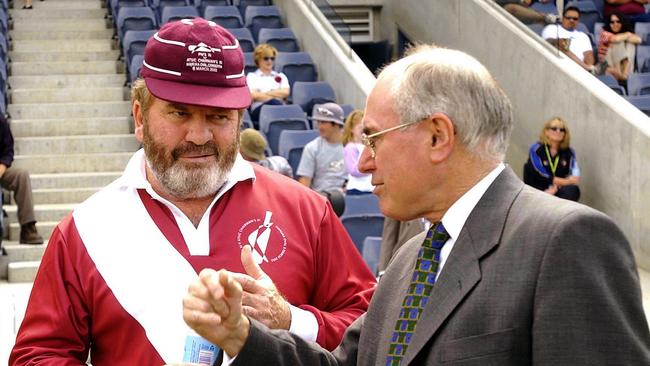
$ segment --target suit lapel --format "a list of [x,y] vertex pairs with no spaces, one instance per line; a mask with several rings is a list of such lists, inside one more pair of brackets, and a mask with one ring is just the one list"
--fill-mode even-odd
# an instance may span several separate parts
[[418,322],[415,334],[407,350],[403,364],[408,365],[436,333],[440,327],[453,311],[481,279],[480,262],[482,257],[498,245],[509,210],[515,198],[523,188],[523,184],[507,166],[489,188],[475,207],[465,223],[441,273],[431,293],[431,297]]

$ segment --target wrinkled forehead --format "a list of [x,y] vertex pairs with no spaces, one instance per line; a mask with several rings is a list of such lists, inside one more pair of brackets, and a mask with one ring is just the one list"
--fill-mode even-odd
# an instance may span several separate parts
[[367,99],[365,113],[362,121],[364,132],[368,134],[390,127],[397,124],[398,117],[394,109],[393,98],[391,92],[392,80],[384,78],[380,78],[371,92]]

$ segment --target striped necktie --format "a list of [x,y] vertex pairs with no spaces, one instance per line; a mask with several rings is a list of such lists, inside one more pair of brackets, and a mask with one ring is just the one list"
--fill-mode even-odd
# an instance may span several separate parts
[[411,281],[406,295],[402,303],[402,307],[391,338],[385,366],[400,366],[412,337],[416,330],[417,322],[427,302],[435,281],[439,265],[441,248],[450,237],[440,221],[436,224],[431,226],[419,251]]

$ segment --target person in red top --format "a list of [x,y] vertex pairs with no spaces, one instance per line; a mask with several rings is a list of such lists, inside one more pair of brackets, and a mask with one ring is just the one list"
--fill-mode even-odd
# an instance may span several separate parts
[[286,329],[331,350],[337,346],[346,327],[365,312],[376,282],[327,200],[291,179],[245,161],[238,152],[240,118],[251,100],[244,73],[244,57],[237,40],[226,29],[198,17],[165,24],[146,44],[142,78],[134,83],[132,94],[135,134],[145,147],[133,155],[122,176],[81,204],[54,229],[37,275],[30,300],[9,361],[11,365],[77,365],[85,363],[90,353],[92,365],[151,365],[218,362],[218,348],[196,335],[182,320],[182,298],[202,268],[235,271],[245,292],[245,312],[272,328]]
[[606,0],[604,6],[604,14],[606,19],[609,19],[610,15],[614,13],[626,16],[632,23],[639,22],[646,22],[650,21],[650,16],[646,14],[645,5],[650,3],[650,0]]

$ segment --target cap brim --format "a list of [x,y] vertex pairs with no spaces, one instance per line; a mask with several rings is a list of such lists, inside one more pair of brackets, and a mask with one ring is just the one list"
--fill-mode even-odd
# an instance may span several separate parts
[[230,109],[241,109],[249,107],[251,103],[251,96],[249,88],[246,85],[237,87],[220,87],[200,85],[150,78],[145,78],[146,86],[155,97],[171,102],[210,107],[216,107]]
[[344,122],[334,118],[326,117],[309,117],[310,120],[315,121],[331,122],[334,123],[341,125],[344,125]]

